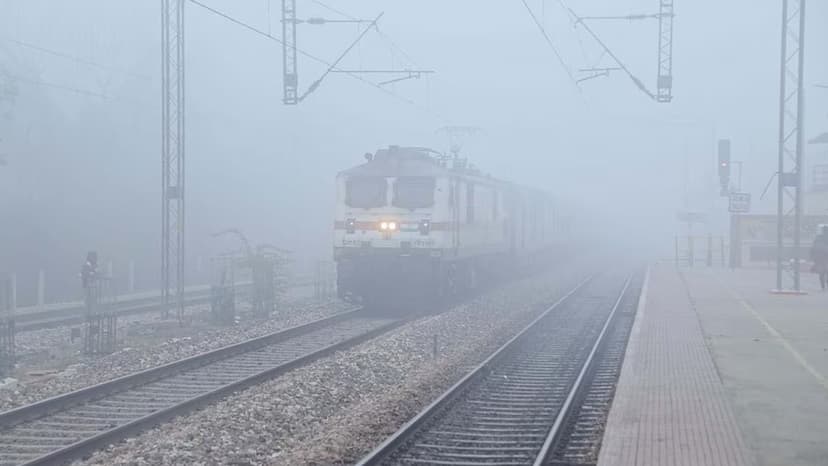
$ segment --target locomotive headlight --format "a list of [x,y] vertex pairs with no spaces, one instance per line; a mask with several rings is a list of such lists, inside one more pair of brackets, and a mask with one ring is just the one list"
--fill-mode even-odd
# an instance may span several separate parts
[[380,225],[380,229],[384,231],[388,230],[389,228],[389,223],[387,222],[381,222]]
[[388,229],[392,231],[396,230],[397,228],[397,223],[392,221],[388,223]]

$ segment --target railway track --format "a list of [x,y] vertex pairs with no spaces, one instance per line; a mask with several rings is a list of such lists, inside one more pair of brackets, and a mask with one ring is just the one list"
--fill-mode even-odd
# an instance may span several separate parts
[[595,362],[603,351],[608,335],[613,335],[617,315],[635,307],[639,290],[630,284],[631,278],[605,276],[583,283],[548,309],[539,317],[358,463],[362,466],[385,465],[536,465],[550,464],[556,451],[560,451],[562,435],[572,423],[587,387],[593,386]]
[[638,301],[637,296],[643,294],[645,285],[641,286],[635,279],[632,285],[642,290],[634,298],[622,303],[615,315],[613,325],[609,328],[599,353],[585,378],[572,409],[570,409],[557,438],[544,463],[549,466],[596,466],[608,415],[613,401],[617,382],[620,375],[628,341],[636,315]]
[[[53,305],[49,308],[24,311],[16,313],[13,317],[16,332],[23,332],[78,324],[84,322],[86,309],[81,303],[71,303],[69,304]],[[125,316],[143,314],[158,311],[162,308],[162,298],[158,295],[136,297],[112,304],[112,312],[118,316]],[[209,287],[201,287],[185,292],[184,303],[185,307],[210,303],[211,295]],[[237,284],[239,296],[246,296],[251,291],[248,283]],[[293,286],[299,287],[308,286],[308,283],[300,283]]]
[[367,314],[364,310],[355,310],[216,350],[49,399],[0,414],[0,466],[58,464],[82,456],[157,423],[184,413],[207,402],[262,381],[336,351],[370,339],[401,324],[403,320]]
[[[78,324],[84,321],[86,310],[83,305],[71,305],[66,307],[17,313],[14,317],[15,327],[16,332],[29,331]],[[152,312],[160,310],[162,306],[162,302],[160,296],[150,296],[114,303],[112,312],[119,316],[133,315]],[[193,306],[210,302],[210,289],[189,291],[184,297],[184,306]]]

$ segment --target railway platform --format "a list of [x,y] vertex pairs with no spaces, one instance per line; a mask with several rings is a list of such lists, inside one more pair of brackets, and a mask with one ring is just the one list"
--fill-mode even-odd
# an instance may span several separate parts
[[808,295],[774,295],[769,293],[775,282],[774,270],[680,269],[666,262],[651,267],[643,293],[608,422],[598,464],[602,466],[633,465],[639,466],[702,465],[828,465],[828,294],[820,291],[814,275],[803,275],[803,286]]

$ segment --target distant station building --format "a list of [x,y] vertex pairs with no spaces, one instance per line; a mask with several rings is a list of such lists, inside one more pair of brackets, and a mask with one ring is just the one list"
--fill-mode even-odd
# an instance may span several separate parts
[[809,183],[806,186],[804,207],[806,215],[828,215],[828,131],[809,141],[809,145],[816,145],[819,150],[811,151],[813,163],[810,166],[810,179],[805,181]]
[[[801,225],[801,245],[799,257],[805,259],[809,258],[809,250],[821,224],[828,224],[828,131],[810,140],[806,152],[806,166],[803,175],[803,215]],[[776,212],[765,211],[746,214],[732,215],[730,233],[730,266],[772,266],[776,260],[777,227],[778,223]],[[785,249],[785,257],[790,258],[795,256],[792,246],[793,240],[793,232],[792,223],[786,221],[783,228]]]

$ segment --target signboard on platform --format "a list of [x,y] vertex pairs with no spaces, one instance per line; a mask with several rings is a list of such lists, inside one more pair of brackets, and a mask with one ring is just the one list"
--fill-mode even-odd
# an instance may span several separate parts
[[751,201],[751,195],[748,193],[730,193],[729,200],[729,212],[734,213],[747,213],[750,211]]

